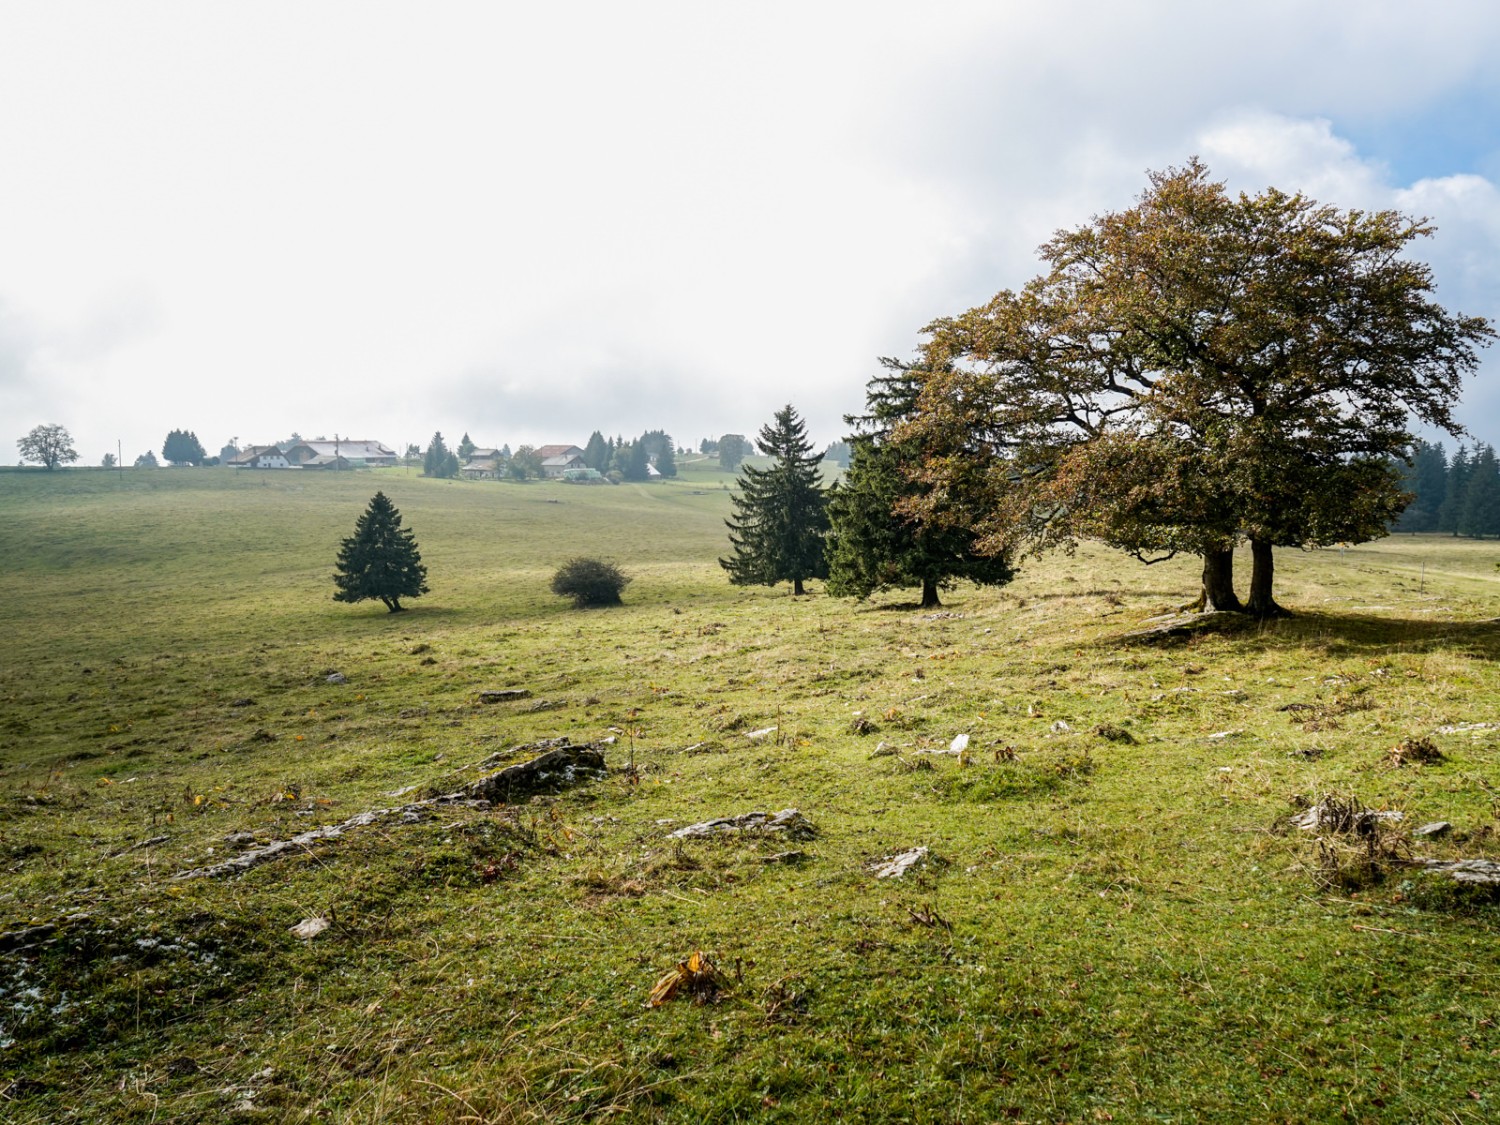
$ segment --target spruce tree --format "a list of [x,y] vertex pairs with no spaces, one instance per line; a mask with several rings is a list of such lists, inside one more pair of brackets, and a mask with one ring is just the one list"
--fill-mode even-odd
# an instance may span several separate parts
[[624,447],[621,468],[624,479],[631,481],[644,481],[649,479],[649,460],[647,448],[644,440],[638,440]]
[[403,529],[401,514],[382,492],[377,492],[356,523],[354,535],[342,540],[336,564],[334,600],[353,603],[377,598],[393,613],[403,611],[399,598],[415,598],[427,592],[426,573],[411,529]]
[[655,466],[662,478],[671,478],[677,476],[677,469],[675,459],[675,454],[673,446],[669,443],[663,446],[656,459]]
[[424,475],[431,477],[443,477],[455,475],[448,473],[450,453],[440,432],[435,432],[430,442],[424,457]]
[[1015,575],[1007,554],[978,554],[972,519],[958,516],[952,501],[915,513],[903,502],[924,496],[930,490],[912,480],[927,458],[943,454],[929,439],[895,437],[895,426],[915,415],[922,382],[909,366],[894,359],[881,359],[887,374],[873,378],[867,389],[867,415],[846,417],[846,422],[863,430],[839,445],[852,449],[852,462],[846,476],[829,493],[828,591],[836,596],[862,598],[882,589],[920,586],[922,608],[940,606],[939,590],[962,578],[986,585],[1003,585]]
[[1412,500],[1396,523],[1395,530],[1413,533],[1431,531],[1436,529],[1439,509],[1445,496],[1448,470],[1445,452],[1441,443],[1428,443],[1418,439],[1413,449],[1409,466],[1403,471],[1402,487],[1412,495]]
[[602,473],[608,470],[609,464],[610,450],[605,439],[600,431],[595,430],[591,435],[584,449],[583,460],[586,466]]
[[1452,535],[1458,535],[1458,523],[1464,507],[1465,495],[1471,474],[1472,464],[1469,454],[1464,445],[1460,444],[1449,463],[1444,497],[1439,508],[1434,530]]
[[1469,477],[1457,523],[1458,535],[1474,538],[1486,538],[1500,535],[1500,466],[1494,448],[1488,445],[1480,445],[1472,462]]
[[465,432],[462,437],[456,452],[458,457],[461,462],[467,463],[477,447],[471,439],[469,433]]
[[719,560],[734,585],[773,585],[790,580],[795,595],[803,595],[805,579],[826,577],[827,571],[823,545],[829,521],[818,469],[821,459],[807,438],[805,424],[788,404],[759,432],[760,449],[774,460],[766,470],[743,466],[739,494],[732,498],[734,516],[726,520],[733,556]]

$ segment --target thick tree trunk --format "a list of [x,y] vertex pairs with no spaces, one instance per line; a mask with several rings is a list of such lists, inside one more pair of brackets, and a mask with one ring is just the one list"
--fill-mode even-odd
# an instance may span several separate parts
[[1235,593],[1233,585],[1233,549],[1228,549],[1203,551],[1204,565],[1202,575],[1202,591],[1195,607],[1202,612],[1229,611],[1240,611],[1244,608]]
[[1268,542],[1252,539],[1251,543],[1253,564],[1249,600],[1246,608],[1249,613],[1262,618],[1283,616],[1288,613],[1275,602],[1273,595],[1274,562],[1272,545]]
[[382,599],[387,606],[389,611],[394,613],[403,611],[403,607],[399,604],[399,600],[394,597],[387,597]]
[[805,592],[802,578],[795,578],[793,581],[793,592],[794,596],[799,596],[804,595]]
[[935,581],[930,579],[923,579],[921,608],[932,608],[941,606],[937,585]]

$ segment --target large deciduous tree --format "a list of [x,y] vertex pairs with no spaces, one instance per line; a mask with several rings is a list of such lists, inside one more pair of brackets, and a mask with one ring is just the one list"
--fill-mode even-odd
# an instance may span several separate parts
[[726,434],[721,436],[716,444],[720,467],[723,471],[732,472],[737,470],[745,457],[751,452],[749,445],[742,434]]
[[1007,550],[983,555],[976,548],[973,513],[954,513],[950,498],[925,509],[920,504],[932,487],[915,479],[921,467],[947,452],[932,441],[936,431],[896,438],[893,430],[914,415],[922,386],[922,373],[896,359],[881,359],[886,373],[871,380],[866,392],[866,414],[844,419],[858,430],[847,442],[853,458],[847,475],[829,492],[828,591],[837,596],[864,598],[879,590],[915,586],[921,588],[921,607],[940,606],[939,590],[962,578],[985,585],[1002,585],[1015,575]]
[[380,600],[392,613],[402,611],[401,597],[414,598],[427,593],[426,572],[411,529],[402,527],[402,516],[383,492],[377,492],[362,515],[357,519],[354,534],[341,542],[336,564],[334,601],[354,603],[365,600]]
[[734,515],[726,520],[733,555],[719,560],[734,585],[771,585],[790,580],[795,595],[805,594],[804,580],[827,576],[824,546],[828,523],[824,493],[818,469],[822,457],[814,452],[803,422],[789,404],[759,431],[759,446],[773,461],[765,469],[743,466],[739,493],[732,498]]
[[72,444],[73,440],[68,430],[60,424],[43,424],[35,427],[17,442],[22,460],[38,462],[51,472],[63,464],[75,462],[79,456]]
[[[1432,234],[1430,223],[1391,211],[1346,211],[1275,190],[1232,196],[1195,160],[1183,168],[1156,173],[1135,207],[1058,234],[1040,250],[1051,269],[1017,293],[1003,292],[986,305],[930,326],[926,364],[953,373],[930,381],[924,411],[967,418],[992,458],[984,475],[994,501],[985,533],[1004,537],[1022,529],[1043,542],[1087,534],[1147,557],[1186,549],[1204,557],[1204,608],[1241,609],[1232,580],[1232,547],[1248,539],[1254,560],[1248,609],[1262,615],[1280,612],[1273,595],[1273,548],[1365,540],[1381,534],[1406,501],[1396,463],[1414,450],[1411,419],[1458,434],[1452,411],[1466,376],[1494,334],[1487,319],[1450,313],[1432,299],[1432,271],[1405,255],[1412,241]],[[941,480],[942,465],[925,472]]]

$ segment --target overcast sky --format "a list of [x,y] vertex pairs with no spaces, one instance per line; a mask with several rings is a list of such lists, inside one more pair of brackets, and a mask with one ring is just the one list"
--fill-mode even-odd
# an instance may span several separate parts
[[[1500,318],[1500,6],[1489,2],[1197,2],[785,3],[457,3],[0,0],[0,415],[7,444],[43,421],[67,425],[86,464],[122,443],[127,463],[177,427],[195,431],[206,447],[328,434],[425,444],[433,432],[511,447],[665,428],[683,445],[723,432],[753,432],[787,401],[803,412],[819,445],[840,436],[880,355],[910,355],[926,322],[977,304],[1039,271],[1034,248],[1053,231],[1132,204],[1151,170],[1199,156],[1234,189],[1298,189],[1340,207],[1394,207],[1433,218],[1439,233],[1415,250],[1436,269],[1439,299],[1452,310]],[[1461,416],[1482,439],[1500,441],[1499,353],[1468,390]]]

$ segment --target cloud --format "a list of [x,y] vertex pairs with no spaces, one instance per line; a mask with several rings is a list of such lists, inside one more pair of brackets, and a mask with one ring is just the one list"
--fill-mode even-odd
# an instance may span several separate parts
[[1472,145],[1459,168],[1434,148],[1414,175],[1373,146],[1495,96],[1500,11],[1478,1],[1443,4],[1414,18],[1408,2],[1270,0],[1251,8],[1157,0],[1112,4],[1051,2],[728,7],[697,4],[441,5],[419,17],[382,3],[229,8],[188,4],[92,5],[85,20],[44,4],[15,14],[0,45],[0,248],[0,413],[75,414],[80,447],[157,446],[168,427],[272,441],[293,429],[425,442],[435,428],[513,445],[661,426],[680,439],[757,426],[790,399],[821,441],[840,434],[881,354],[909,355],[923,326],[1036,273],[1035,247],[1056,229],[1132,203],[1147,172],[1201,154],[1233,187],[1301,189],[1338,206],[1394,206],[1432,214],[1441,230],[1426,244],[1446,302],[1481,313],[1497,309],[1494,190]]

